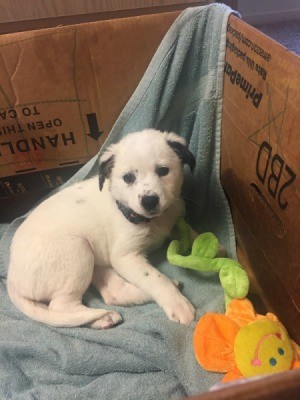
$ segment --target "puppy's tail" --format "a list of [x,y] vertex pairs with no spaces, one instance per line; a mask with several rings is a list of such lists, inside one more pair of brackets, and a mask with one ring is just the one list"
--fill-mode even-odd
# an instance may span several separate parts
[[[45,324],[57,327],[75,327],[90,324],[96,328],[104,329],[109,328],[120,322],[121,317],[118,318],[118,314],[107,310],[88,308],[81,304],[80,309],[76,308],[72,312],[72,308],[69,312],[65,311],[58,311],[52,310],[46,305],[24,297],[19,294],[12,284],[8,282],[7,287],[8,293],[11,300],[14,305],[27,316],[32,319]],[[100,320],[98,324],[94,322]]]

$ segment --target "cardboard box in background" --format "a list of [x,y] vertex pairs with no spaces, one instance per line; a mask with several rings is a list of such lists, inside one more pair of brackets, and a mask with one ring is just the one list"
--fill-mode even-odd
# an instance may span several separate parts
[[[23,213],[44,195],[64,182],[97,152],[122,109],[134,91],[164,35],[179,13],[168,13],[105,21],[0,36],[0,221],[7,221]],[[282,319],[292,334],[299,339],[300,279],[298,263],[300,251],[297,245],[299,233],[299,137],[300,115],[297,110],[300,99],[299,58],[232,15],[228,27],[224,87],[222,159],[222,182],[230,198],[242,264],[247,264],[260,296]]]
[[294,339],[300,342],[300,248],[299,244],[300,228],[300,201],[299,197],[300,141],[299,131],[300,123],[300,58],[232,15],[228,23],[226,58],[224,77],[223,127],[222,138],[222,182],[230,200],[242,264],[247,265],[260,296],[266,302],[268,310],[273,310],[280,318]]
[[[140,80],[162,38],[177,16],[177,12],[101,22],[0,36],[0,222],[7,221],[24,212],[37,200],[67,179],[97,152],[119,114]],[[300,61],[297,57],[235,17],[230,17],[227,35],[227,50],[225,66],[222,153],[222,183],[229,197],[235,225],[240,262],[247,267],[256,290],[269,309],[277,313],[293,338],[300,342],[300,285],[298,240],[300,228],[299,203],[299,137],[300,115],[298,111],[300,100]],[[290,371],[241,385],[224,387],[218,394],[218,398],[231,399],[249,399],[255,397],[263,399],[299,398],[299,371]],[[196,397],[205,400],[215,399],[215,392]]]
[[163,37],[179,13],[172,12],[159,14],[97,22],[0,36],[0,221],[7,221],[24,212],[37,200],[54,188],[62,184],[97,152],[107,136],[116,119],[138,84]]

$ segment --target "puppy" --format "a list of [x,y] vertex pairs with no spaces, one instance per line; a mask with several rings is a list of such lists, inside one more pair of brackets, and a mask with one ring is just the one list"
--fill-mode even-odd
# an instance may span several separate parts
[[184,176],[183,165],[188,164],[193,170],[195,161],[187,147],[184,139],[173,133],[160,132],[152,129],[126,135],[119,143],[110,146],[100,158],[100,176],[73,185],[60,191],[40,204],[27,218],[17,230],[12,241],[7,281],[8,293],[13,304],[29,317],[35,320],[52,326],[71,327],[86,325],[96,329],[111,328],[122,321],[120,314],[109,310],[88,308],[82,304],[82,296],[92,282],[107,305],[124,305],[140,304],[155,300],[171,320],[186,325],[193,321],[195,311],[192,305],[179,291],[176,284],[152,266],[146,258],[147,252],[160,246],[169,235],[178,217],[184,215],[184,205],[180,195]]

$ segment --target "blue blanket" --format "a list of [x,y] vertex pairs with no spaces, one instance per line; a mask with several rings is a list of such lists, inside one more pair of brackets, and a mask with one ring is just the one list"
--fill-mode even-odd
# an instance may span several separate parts
[[[174,399],[207,391],[216,381],[220,380],[220,376],[202,370],[195,360],[192,342],[194,325],[187,327],[169,321],[157,304],[129,307],[112,307],[124,317],[124,324],[107,331],[98,331],[87,328],[53,328],[31,321],[12,306],[6,292],[6,275],[11,237],[24,218],[19,218],[8,227],[0,225],[0,277],[0,399],[51,399],[55,400],[78,399],[124,400],[145,399]],[[162,42],[137,89],[119,117],[104,147],[131,131],[152,127],[179,133],[188,140],[190,148],[196,157],[197,165],[193,174],[188,173],[183,193],[187,203],[187,218],[198,231],[213,231],[224,245],[231,256],[235,257],[235,240],[229,209],[219,181],[220,138],[223,74],[227,20],[231,10],[225,5],[214,5],[186,10],[175,22]],[[205,274],[170,266],[166,260],[166,246],[150,256],[152,263],[169,276],[184,283],[183,292],[197,308],[197,318],[207,311],[223,312],[224,308],[223,293],[216,274]],[[67,184],[84,179],[97,172],[97,156],[80,170]],[[84,303],[90,306],[106,308],[101,299],[92,288],[84,296]]]

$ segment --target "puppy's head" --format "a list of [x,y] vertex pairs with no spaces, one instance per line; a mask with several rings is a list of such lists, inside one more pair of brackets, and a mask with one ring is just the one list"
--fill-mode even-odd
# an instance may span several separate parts
[[102,191],[105,180],[109,179],[109,189],[113,198],[120,203],[131,209],[136,213],[148,218],[158,216],[164,212],[174,201],[179,196],[184,176],[183,165],[188,164],[192,171],[195,165],[195,161],[194,157],[188,149],[185,140],[176,134],[157,131],[152,129],[129,134],[116,144],[111,145],[103,154],[100,158],[99,185]]

